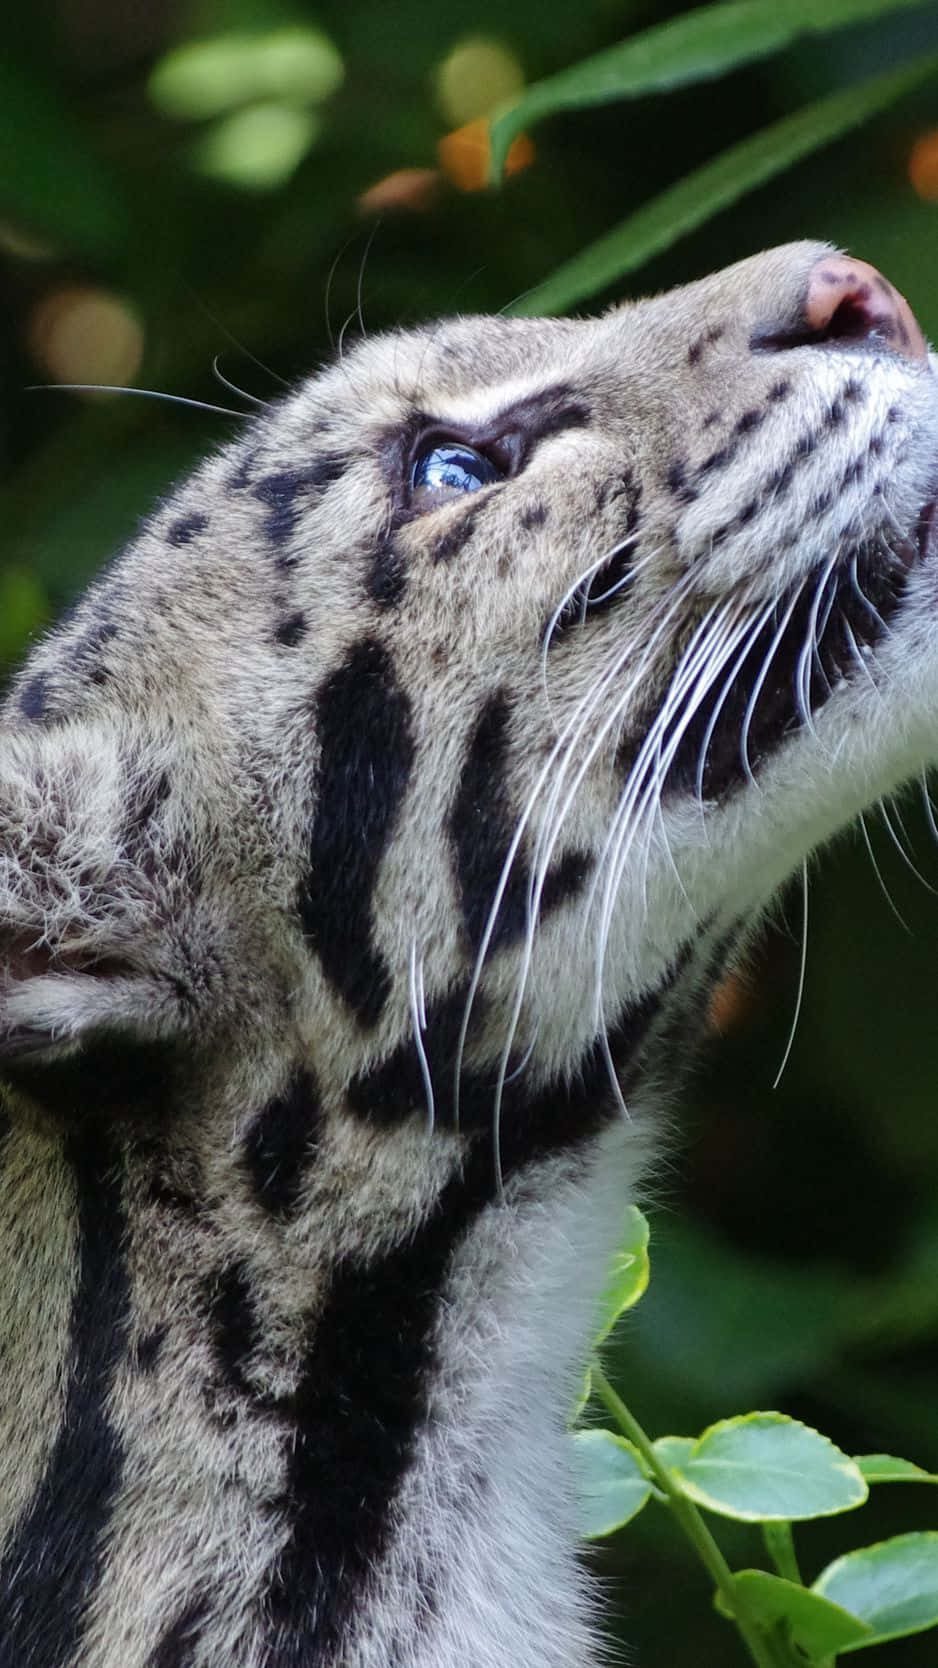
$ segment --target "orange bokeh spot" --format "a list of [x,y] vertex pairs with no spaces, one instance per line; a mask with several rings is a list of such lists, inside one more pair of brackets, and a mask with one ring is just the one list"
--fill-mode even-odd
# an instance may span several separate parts
[[[484,189],[489,183],[491,152],[489,119],[482,117],[453,131],[440,140],[437,148],[441,168],[453,185],[464,191],[476,191]],[[505,162],[505,175],[512,175],[531,165],[536,155],[534,143],[523,133],[515,139],[510,148]]]
[[127,385],[136,375],[144,353],[144,331],[141,323],[128,303],[118,296],[88,284],[64,283],[47,291],[35,304],[26,322],[26,337],[29,353],[44,375],[57,383]]
[[753,1005],[753,993],[751,984],[743,974],[735,970],[725,974],[710,994],[707,1012],[707,1024],[709,1029],[721,1035],[727,1035],[740,1028],[745,1021]]
[[924,134],[915,142],[910,153],[908,163],[908,177],[913,188],[920,197],[927,201],[938,202],[938,128]]

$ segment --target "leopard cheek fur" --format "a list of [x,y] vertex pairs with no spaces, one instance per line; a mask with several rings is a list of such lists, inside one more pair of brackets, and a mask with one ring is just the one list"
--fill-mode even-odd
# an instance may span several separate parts
[[909,308],[880,276],[813,243],[774,250],[684,289],[586,321],[467,319],[367,342],[255,421],[244,440],[203,465],[26,665],[8,699],[0,742],[0,1066],[6,1086],[0,1166],[0,1664],[38,1668],[561,1668],[598,1661],[591,1596],[578,1569],[562,1432],[623,1200],[640,1181],[714,983],[775,888],[820,840],[935,755],[938,387]]

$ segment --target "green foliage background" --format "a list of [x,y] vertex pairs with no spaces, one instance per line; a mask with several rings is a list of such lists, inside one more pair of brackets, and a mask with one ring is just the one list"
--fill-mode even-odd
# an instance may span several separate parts
[[[451,310],[493,310],[513,304],[595,240],[727,149],[814,100],[938,49],[938,4],[923,5],[835,33],[811,35],[715,80],[558,115],[535,126],[536,161],[497,191],[468,193],[443,185],[434,208],[366,217],[357,196],[396,168],[433,168],[444,122],[433,78],[446,53],[471,33],[502,41],[534,83],[671,14],[658,0],[478,0],[472,11],[438,0],[197,0],[129,6],[121,0],[57,0],[8,15],[0,71],[0,656],[7,665],[130,533],[151,502],[188,464],[231,432],[239,419],[130,397],[94,402],[30,386],[45,379],[32,346],[38,307],[61,286],[90,283],[127,298],[146,331],[139,386],[240,407],[210,373],[215,354],[225,375],[260,399],[334,352],[337,337]],[[926,880],[915,877],[877,811],[867,819],[875,867],[860,836],[845,837],[812,868],[806,992],[795,1045],[779,1090],[771,1091],[795,1003],[802,901],[796,888],[760,947],[730,1036],[714,1043],[654,1189],[654,1285],[610,1346],[610,1369],[648,1430],[690,1430],[751,1406],[778,1407],[818,1425],[851,1452],[889,1449],[938,1468],[938,1030],[935,1026],[938,857],[920,795],[910,794],[891,822]],[[930,335],[938,337],[938,208],[914,194],[905,171],[912,142],[938,122],[938,77],[932,76],[892,108],[743,197],[592,297],[591,304],[676,283],[770,244],[805,235],[827,237],[877,263],[910,298]],[[198,171],[195,150],[211,123],[171,119],[153,104],[147,81],[170,49],[189,39],[301,23],[321,28],[343,58],[343,84],[316,107],[320,134],[290,177],[262,192],[222,183]],[[596,1559],[622,1576],[623,1631],[647,1668],[731,1668],[736,1644],[710,1609],[708,1588],[658,1514],[648,1513]],[[881,1489],[861,1528],[864,1540],[934,1523],[933,1490]],[[845,1547],[843,1520],[806,1526],[800,1541],[806,1574]],[[929,1634],[881,1650],[883,1668],[932,1668],[937,1646]]]

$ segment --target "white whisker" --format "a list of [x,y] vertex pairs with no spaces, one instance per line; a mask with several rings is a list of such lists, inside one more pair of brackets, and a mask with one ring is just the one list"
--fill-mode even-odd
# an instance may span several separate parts
[[427,1108],[427,1133],[432,1134],[435,1123],[435,1103],[432,1079],[423,1039],[423,1032],[426,1027],[426,1017],[424,995],[423,962],[421,956],[418,969],[416,936],[411,942],[409,965],[409,984],[410,1006],[413,1034],[426,1096]]
[[800,963],[794,1010],[786,1044],[779,1067],[772,1085],[773,1090],[777,1089],[787,1066],[793,1047],[799,1019],[802,1009],[806,977],[808,930],[808,883],[807,860],[803,858],[801,867],[802,887],[802,919]]

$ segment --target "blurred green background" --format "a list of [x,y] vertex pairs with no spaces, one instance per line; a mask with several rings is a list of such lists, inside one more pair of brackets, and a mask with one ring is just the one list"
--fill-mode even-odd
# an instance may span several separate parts
[[[792,43],[710,81],[560,114],[531,126],[500,189],[483,189],[485,130],[459,131],[502,99],[672,15],[655,0],[480,0],[471,10],[440,0],[201,0],[55,0],[6,15],[0,71],[0,660],[8,668],[190,462],[237,430],[244,412],[357,334],[447,311],[503,309],[690,172],[805,105],[938,50],[938,4],[922,5]],[[887,1449],[938,1469],[938,1038],[932,970],[938,948],[938,853],[919,788],[812,865],[806,990],[794,1046],[779,1089],[772,1090],[796,1000],[802,904],[799,887],[781,903],[744,980],[724,991],[720,1025],[653,1193],[652,1288],[613,1344],[613,1371],[649,1431],[697,1432],[706,1421],[757,1406],[781,1408],[815,1423],[850,1452]],[[809,234],[847,245],[886,271],[938,337],[938,75],[928,73],[908,95],[679,238],[666,232],[656,257],[590,297],[588,306],[682,281],[769,244]],[[651,1668],[723,1668],[743,1660],[727,1627],[711,1614],[707,1585],[662,1514],[650,1510],[593,1559],[615,1583],[611,1598],[634,1660]],[[934,1489],[881,1488],[868,1509],[798,1533],[807,1578],[837,1551],[938,1520]],[[156,400],[55,391],[71,382],[129,384],[229,408],[232,415]],[[888,1668],[934,1668],[935,1634],[884,1647],[870,1659]],[[735,1528],[723,1541],[734,1556],[760,1558]]]

